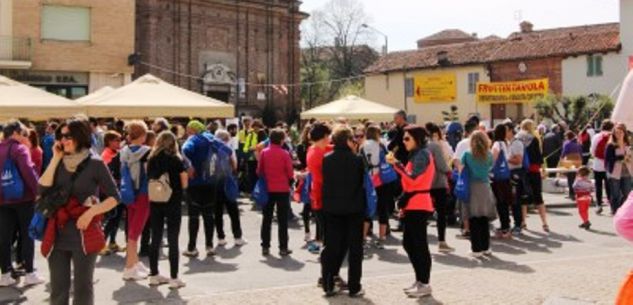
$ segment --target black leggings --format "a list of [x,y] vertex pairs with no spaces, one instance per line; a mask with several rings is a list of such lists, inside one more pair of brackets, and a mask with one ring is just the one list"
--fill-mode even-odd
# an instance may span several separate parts
[[432,197],[435,210],[437,214],[437,222],[438,242],[445,242],[445,236],[447,224],[447,201],[448,193],[446,188],[442,188],[440,189],[433,189],[430,193]]
[[427,237],[427,222],[432,213],[425,211],[406,211],[403,221],[404,228],[403,237],[403,246],[414,269],[417,281],[425,284],[429,284],[432,262]]
[[312,214],[311,207],[311,205],[309,204],[303,204],[302,218],[304,226],[304,232],[306,233],[310,233],[310,222]]
[[492,189],[496,199],[496,205],[497,211],[501,225],[501,229],[505,234],[510,228],[510,207],[513,203],[512,188],[510,181],[506,180],[507,181],[496,181],[492,182]]
[[231,225],[233,236],[236,240],[242,238],[242,231],[241,227],[239,211],[237,202],[231,201],[226,197],[224,190],[224,181],[218,185],[216,192],[216,196],[217,200],[214,209],[215,214],[214,219],[218,237],[220,239],[225,239],[226,236],[224,231],[223,224],[223,216],[225,207],[231,221]]
[[[119,225],[124,214],[126,210],[126,206],[123,204],[119,204],[113,209],[107,213],[106,219],[104,227],[104,232],[106,236],[106,241],[108,238],[110,243],[116,243],[116,236],[119,229]],[[127,222],[124,223],[127,225]]]
[[379,224],[384,225],[388,225],[391,208],[394,204],[394,197],[393,182],[376,188],[377,198],[377,208],[376,213],[378,217]]
[[489,222],[488,218],[484,216],[485,217],[470,217],[470,230],[471,250],[474,252],[481,252],[489,250],[490,245],[490,241]]
[[189,219],[188,227],[189,233],[189,241],[187,250],[192,251],[196,248],[196,244],[199,227],[199,217],[202,216],[204,223],[204,228],[206,247],[213,247],[214,222],[213,203],[214,187],[211,185],[200,185],[196,186],[190,186],[189,191],[190,197],[188,209]]
[[149,253],[149,258],[151,274],[153,277],[159,273],[158,268],[159,253],[166,219],[167,229],[167,235],[169,250],[170,276],[175,280],[178,276],[179,252],[179,238],[181,222],[181,207],[182,195],[176,195],[167,203],[151,203],[150,210],[150,218],[152,238]]
[[34,203],[20,203],[8,205],[0,206],[0,269],[3,274],[10,272],[12,268],[11,253],[16,227],[19,231],[19,235],[21,240],[21,259],[23,260],[26,273],[33,273],[34,247],[34,241],[29,237],[28,230],[34,211]]
[[[606,189],[606,199],[610,198],[611,193],[610,186],[608,182],[606,172],[594,171],[594,175],[596,195],[596,202],[598,206],[602,206],[603,202],[603,189]],[[601,161],[596,161],[599,162]]]

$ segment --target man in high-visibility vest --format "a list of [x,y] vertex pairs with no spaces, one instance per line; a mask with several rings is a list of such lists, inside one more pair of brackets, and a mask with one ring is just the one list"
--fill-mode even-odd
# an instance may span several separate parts
[[257,160],[255,152],[259,142],[265,140],[265,134],[262,129],[263,129],[263,123],[259,120],[254,120],[251,127],[252,127],[246,134],[242,151],[247,168],[248,186],[249,191],[253,189],[257,180],[257,176],[256,172],[257,166]]

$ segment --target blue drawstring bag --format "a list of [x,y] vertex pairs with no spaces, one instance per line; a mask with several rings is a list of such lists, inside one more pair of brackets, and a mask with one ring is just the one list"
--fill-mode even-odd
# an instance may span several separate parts
[[257,181],[252,193],[253,200],[254,200],[257,206],[261,208],[265,207],[268,203],[269,197],[268,195],[267,184],[264,178],[260,177]]
[[386,161],[386,149],[384,149],[381,145],[380,157],[379,161],[380,177],[383,184],[386,184],[391,183],[397,180],[398,176],[392,165],[388,164]]
[[43,238],[47,223],[48,219],[41,213],[39,212],[35,212],[31,220],[30,224],[28,228],[28,232],[29,236],[31,239],[41,241]]
[[121,202],[126,205],[130,205],[135,202],[135,187],[128,165],[124,162],[121,169],[121,183],[120,188]]
[[310,194],[311,188],[312,177],[311,173],[308,173],[304,179],[300,197],[301,202],[308,205],[311,204]]
[[2,191],[3,199],[7,201],[18,200],[23,198],[24,194],[24,182],[18,169],[16,164],[10,156],[12,148],[12,145],[10,145],[8,151],[7,157],[5,161],[3,166],[1,179]]
[[377,200],[378,200],[376,192],[370,176],[368,173],[365,173],[364,178],[364,187],[366,198],[366,216],[369,218],[373,218],[376,212],[377,206]]
[[492,169],[493,176],[493,180],[496,181],[505,181],[510,180],[511,176],[511,175],[508,163],[504,152],[501,148],[498,156]]
[[458,176],[454,191],[454,193],[457,199],[465,203],[469,202],[470,198],[470,176],[468,166],[464,166],[461,172]]
[[234,175],[228,175],[224,180],[224,192],[227,199],[231,202],[236,202],[239,196],[239,187],[237,179]]

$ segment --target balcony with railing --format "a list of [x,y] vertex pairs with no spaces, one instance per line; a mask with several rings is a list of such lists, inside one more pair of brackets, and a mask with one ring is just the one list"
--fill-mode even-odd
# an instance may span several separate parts
[[0,69],[27,69],[31,67],[31,61],[32,45],[31,38],[23,37],[0,36]]

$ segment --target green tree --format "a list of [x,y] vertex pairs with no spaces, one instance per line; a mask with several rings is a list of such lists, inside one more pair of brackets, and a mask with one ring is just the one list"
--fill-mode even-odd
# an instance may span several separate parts
[[450,111],[442,111],[443,118],[445,122],[448,122],[459,121],[458,108],[456,105],[451,105],[450,107]]
[[568,97],[564,96],[558,97],[554,95],[549,95],[534,100],[534,105],[537,115],[541,118],[545,118],[557,122],[563,121],[567,123],[572,130],[579,130],[587,124],[602,120],[609,117],[614,107],[614,103],[608,96],[598,95]]

